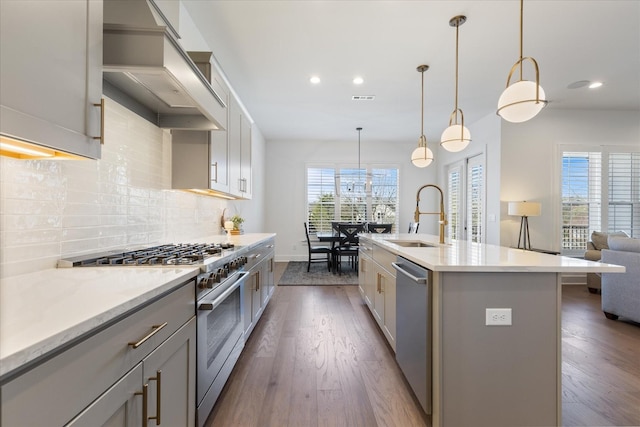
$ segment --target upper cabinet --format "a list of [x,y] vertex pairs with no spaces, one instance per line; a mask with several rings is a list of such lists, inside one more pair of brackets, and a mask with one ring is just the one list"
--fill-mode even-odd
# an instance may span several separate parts
[[180,37],[179,31],[180,31],[179,25],[180,11],[180,2],[175,0],[148,0],[155,12],[159,14],[161,18],[165,23],[175,38],[179,39]]
[[27,2],[23,1],[0,1],[0,38],[2,42],[0,53],[0,136],[30,142],[55,150],[95,159],[100,158],[101,152],[102,42],[103,2],[98,0],[79,0],[66,2],[52,1]]
[[234,97],[231,97],[229,105],[229,126],[227,131],[228,135],[229,151],[229,170],[230,176],[229,180],[230,192],[237,197],[245,199],[251,199],[251,124],[247,117],[243,114],[242,110]]
[[208,131],[172,130],[172,188],[177,189],[184,189],[204,191],[212,195],[241,199],[251,199],[251,123],[243,113],[238,102],[229,89],[216,66],[211,64],[211,52],[188,52],[200,71],[210,82],[215,91],[221,95],[228,106],[227,113],[220,122],[224,129]]

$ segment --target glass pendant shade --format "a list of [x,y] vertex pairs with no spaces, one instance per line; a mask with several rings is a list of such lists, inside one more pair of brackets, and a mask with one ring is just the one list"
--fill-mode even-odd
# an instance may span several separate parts
[[465,127],[459,124],[453,124],[444,130],[441,136],[441,146],[449,152],[458,152],[464,150],[469,144],[471,140],[469,130]]
[[432,162],[434,158],[433,152],[428,147],[424,146],[419,146],[413,151],[411,156],[411,160],[414,166],[422,168],[429,166]]
[[[521,80],[507,87],[499,98],[497,113],[504,119],[513,123],[519,123],[529,120],[534,117],[543,109],[547,102],[545,93],[542,87],[534,82],[525,80]],[[536,100],[536,85],[538,89],[538,97]]]

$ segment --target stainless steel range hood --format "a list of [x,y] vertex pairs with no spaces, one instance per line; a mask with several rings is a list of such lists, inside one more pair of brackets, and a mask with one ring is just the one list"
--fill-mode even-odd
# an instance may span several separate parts
[[157,9],[147,0],[105,0],[104,5],[103,48],[103,77],[107,85],[119,92],[132,101],[127,106],[141,107],[151,112],[145,116],[161,128],[178,129],[207,130],[224,129],[227,105],[212,87],[177,41],[172,32]]

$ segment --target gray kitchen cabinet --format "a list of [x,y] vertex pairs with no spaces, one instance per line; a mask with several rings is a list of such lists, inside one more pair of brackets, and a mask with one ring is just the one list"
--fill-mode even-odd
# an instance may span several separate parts
[[[160,409],[165,425],[195,425],[195,304],[194,281],[190,280],[167,294],[92,333],[80,342],[63,349],[59,353],[2,384],[2,404],[0,424],[4,427],[71,425],[75,426],[120,425],[141,425],[142,412],[142,391],[147,383],[148,416],[153,417],[157,412],[157,389],[160,382]],[[151,379],[157,377],[160,370],[160,381]],[[126,424],[131,418],[136,422]]]
[[[194,317],[141,362],[68,424],[68,427],[127,426],[146,426],[149,422],[153,425],[165,423],[170,426],[193,426],[195,422],[195,412],[192,407],[195,401],[195,334],[196,322]],[[147,414],[143,413],[145,397],[147,401]]]
[[228,129],[229,157],[229,177],[230,193],[240,198],[247,199],[251,199],[251,124],[248,119],[244,116],[238,103],[232,95],[229,104],[229,125]]
[[101,0],[28,2],[24,1],[0,1],[0,38],[3,44],[0,53],[0,135],[32,142],[57,150],[95,159],[101,157],[102,77],[102,31],[103,5]]
[[180,14],[180,2],[175,0],[148,0],[163,21],[172,33],[175,38],[180,39],[180,33],[179,35],[180,28],[179,22]]
[[274,291],[273,265],[274,253],[274,240],[270,239],[249,251],[248,255],[250,268],[243,292],[244,315],[244,332],[246,340],[255,327]]
[[211,190],[223,193],[229,193],[228,178],[226,131],[210,131],[172,130],[172,189],[188,189]]
[[395,255],[367,241],[362,242],[359,254],[359,285],[361,295],[382,331],[391,347],[395,350],[396,344],[396,280],[395,271],[390,264],[395,261]]

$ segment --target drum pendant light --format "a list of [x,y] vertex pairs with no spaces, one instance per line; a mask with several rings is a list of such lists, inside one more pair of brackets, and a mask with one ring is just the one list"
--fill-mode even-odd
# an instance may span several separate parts
[[[523,57],[523,0],[520,0],[520,58],[512,67],[509,73],[507,81],[507,87],[499,98],[497,114],[507,121],[515,123],[524,122],[536,116],[547,103],[544,91],[540,85],[538,64],[533,57]],[[523,63],[526,59],[533,64],[535,72],[535,82],[523,80]],[[519,80],[510,86],[510,82],[515,69],[519,67]]]
[[[449,22],[449,25],[456,28],[456,45],[455,80],[455,104],[454,111],[450,114],[449,127],[444,130],[441,136],[441,146],[448,151],[453,152],[457,152],[461,151],[467,147],[471,140],[469,131],[464,125],[464,115],[462,110],[458,106],[458,40],[459,26],[466,22],[466,16],[461,15],[453,17]],[[460,116],[460,123],[458,123],[458,116]]]
[[423,168],[431,164],[434,158],[432,151],[427,146],[427,141],[424,132],[424,72],[429,69],[429,65],[421,65],[417,67],[417,71],[421,73],[422,77],[422,86],[421,109],[421,133],[418,142],[418,147],[412,152],[411,159],[412,163],[417,167]]

